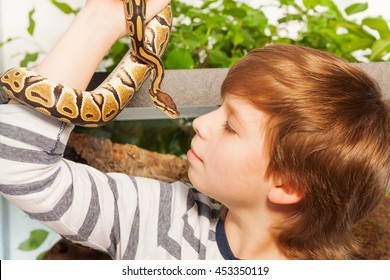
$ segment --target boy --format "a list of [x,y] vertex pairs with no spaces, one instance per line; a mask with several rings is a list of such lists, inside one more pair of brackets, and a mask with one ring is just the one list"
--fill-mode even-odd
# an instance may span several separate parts
[[[4,196],[31,216],[70,240],[107,252],[115,259],[348,259],[357,249],[350,234],[351,226],[369,213],[386,193],[389,179],[390,150],[388,146],[390,122],[389,107],[382,99],[378,85],[359,69],[329,54],[305,48],[285,45],[272,45],[251,52],[230,70],[222,86],[223,104],[216,110],[195,120],[193,125],[196,132],[188,158],[190,163],[189,176],[193,186],[178,182],[172,184],[114,173],[104,174],[88,166],[74,163],[61,157],[73,126],[44,116],[13,101],[0,107],[0,190]],[[37,71],[51,79],[76,88],[85,88],[96,64],[115,39],[109,27],[103,28],[100,35],[80,28],[87,19],[91,22],[96,14],[88,13],[89,4],[101,2],[91,0],[77,17],[73,25]],[[83,36],[89,40],[100,39],[107,35],[113,36],[102,41],[94,54],[88,53],[87,48],[72,49],[69,38]],[[75,56],[87,61],[80,72],[73,73]],[[58,50],[68,48],[65,52],[61,52],[62,65]],[[119,1],[105,1],[114,5]]]

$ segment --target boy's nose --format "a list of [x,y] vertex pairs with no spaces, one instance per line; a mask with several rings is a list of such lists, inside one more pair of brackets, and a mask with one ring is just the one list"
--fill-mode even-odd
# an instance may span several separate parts
[[201,133],[200,128],[201,124],[201,120],[202,116],[199,117],[198,117],[193,121],[192,125],[195,132],[198,136],[198,137],[203,138],[203,133]]
[[215,127],[216,123],[218,123],[221,114],[219,113],[219,109],[210,112],[204,115],[200,116],[194,120],[192,125],[198,137],[202,138],[203,139],[209,138],[212,132]]
[[208,120],[208,117],[210,113],[200,116],[193,121],[193,128],[195,131],[198,137],[204,139],[207,137],[208,123],[211,120]]

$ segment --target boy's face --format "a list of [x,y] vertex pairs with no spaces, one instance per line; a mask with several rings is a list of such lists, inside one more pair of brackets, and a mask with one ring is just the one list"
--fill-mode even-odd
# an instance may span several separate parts
[[267,190],[271,185],[271,181],[265,180],[264,175],[269,162],[264,146],[264,134],[265,114],[243,99],[236,96],[227,94],[221,107],[216,110],[196,119],[193,124],[196,134],[192,141],[191,149],[187,155],[190,165],[188,173],[190,179],[195,188],[222,203],[229,208],[258,206],[261,201],[266,202]]

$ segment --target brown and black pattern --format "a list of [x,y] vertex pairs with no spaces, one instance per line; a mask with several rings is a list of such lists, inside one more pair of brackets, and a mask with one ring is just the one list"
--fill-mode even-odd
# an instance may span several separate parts
[[170,4],[145,26],[145,0],[124,0],[126,20],[130,37],[130,41],[133,48],[126,55],[107,79],[93,91],[81,91],[57,83],[39,75],[33,71],[25,68],[13,68],[0,75],[0,86],[8,95],[45,114],[66,122],[81,126],[92,127],[103,125],[115,118],[126,106],[133,96],[139,89],[152,70],[150,92],[154,105],[163,111],[171,118],[176,118],[180,115],[175,104],[169,95],[161,91],[160,87],[164,74],[164,68],[160,58],[165,50],[170,36],[172,20]]

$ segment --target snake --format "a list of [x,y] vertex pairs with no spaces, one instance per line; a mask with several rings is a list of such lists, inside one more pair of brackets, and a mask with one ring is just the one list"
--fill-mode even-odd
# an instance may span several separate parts
[[42,113],[64,122],[86,127],[95,127],[104,125],[111,121],[122,111],[149,76],[151,81],[149,91],[154,106],[162,111],[171,118],[178,118],[180,114],[174,101],[169,95],[161,90],[161,85],[164,75],[164,66],[160,58],[165,50],[171,35],[172,19],[172,13],[170,4],[147,23],[145,22],[146,0],[123,0],[126,24],[131,47],[109,76],[95,89],[91,91],[75,89],[52,81],[25,67],[15,67],[4,72],[0,77],[0,86],[9,98],[13,98]]

